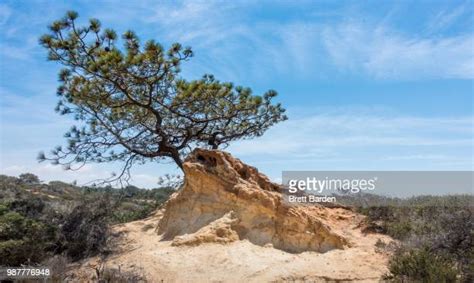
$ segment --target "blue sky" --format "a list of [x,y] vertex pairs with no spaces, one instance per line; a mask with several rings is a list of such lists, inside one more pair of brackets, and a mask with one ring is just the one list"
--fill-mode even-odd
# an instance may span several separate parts
[[[183,76],[189,79],[199,78],[203,73],[211,73],[221,80],[251,87],[256,94],[272,88],[279,92],[279,100],[288,108],[289,120],[272,128],[262,138],[234,143],[226,150],[278,181],[282,170],[473,170],[473,155],[474,1],[365,1],[363,6],[361,1],[57,1],[0,1],[0,96],[1,150],[0,169],[3,174],[16,175],[23,172],[33,172],[45,180],[57,179],[82,183],[109,176],[117,168],[116,164],[102,165],[92,164],[76,172],[63,171],[60,167],[35,162],[37,153],[63,143],[63,134],[74,122],[54,113],[58,65],[47,61],[45,52],[37,43],[39,36],[46,32],[47,25],[71,9],[79,12],[81,22],[93,17],[100,19],[104,27],[112,27],[120,33],[131,27],[144,40],[153,38],[168,47],[173,41],[192,46],[196,56],[183,66]],[[171,164],[148,164],[133,169],[133,184],[153,188],[161,174],[177,172]]]

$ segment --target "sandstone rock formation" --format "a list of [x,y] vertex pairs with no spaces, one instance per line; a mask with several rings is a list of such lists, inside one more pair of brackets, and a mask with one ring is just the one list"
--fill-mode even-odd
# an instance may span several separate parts
[[182,189],[167,202],[164,208],[164,215],[158,226],[158,234],[163,235],[163,240],[173,240],[173,245],[197,245],[204,242],[228,243],[233,241],[246,239],[255,244],[262,246],[274,245],[275,248],[294,253],[309,251],[325,252],[334,249],[342,249],[350,245],[349,241],[326,224],[320,213],[327,208],[312,206],[295,206],[284,201],[280,186],[273,183],[256,169],[243,163],[229,154],[221,151],[197,149],[187,158],[184,164],[184,168],[186,179]]
[[114,226],[111,231],[118,238],[110,240],[115,246],[105,260],[99,257],[89,259],[72,268],[71,278],[79,282],[97,281],[97,265],[143,275],[148,282],[352,282],[378,282],[387,271],[389,253],[376,247],[380,244],[387,245],[393,240],[387,236],[375,233],[365,233],[361,224],[366,220],[364,216],[342,206],[292,205],[286,203],[280,187],[252,167],[224,152],[205,150],[195,150],[184,164],[186,179],[185,183],[162,208],[145,219]]

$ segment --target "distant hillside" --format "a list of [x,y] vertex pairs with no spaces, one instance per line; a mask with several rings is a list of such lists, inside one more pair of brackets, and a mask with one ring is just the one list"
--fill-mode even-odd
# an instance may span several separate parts
[[126,222],[138,219],[144,216],[163,203],[175,189],[167,185],[159,188],[149,189],[141,189],[134,186],[128,186],[122,189],[115,189],[110,187],[79,186],[59,181],[52,181],[48,183],[44,183],[40,182],[38,177],[30,173],[26,173],[16,177],[0,175],[0,203],[17,202],[23,200],[37,200],[43,202],[58,212],[66,212],[77,205],[81,202],[97,200],[99,198],[107,197],[114,203],[116,211],[110,220],[114,223]]

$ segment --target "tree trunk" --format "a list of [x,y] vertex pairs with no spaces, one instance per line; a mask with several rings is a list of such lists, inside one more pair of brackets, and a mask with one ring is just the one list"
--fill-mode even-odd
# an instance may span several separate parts
[[171,155],[172,158],[175,162],[178,167],[183,171],[183,161],[182,161],[180,156],[178,152],[172,152]]
[[183,162],[181,159],[181,157],[178,150],[174,147],[168,145],[167,140],[164,136],[163,138],[159,144],[159,151],[163,153],[164,153],[165,156],[167,156],[171,157],[179,168],[184,172],[183,169]]

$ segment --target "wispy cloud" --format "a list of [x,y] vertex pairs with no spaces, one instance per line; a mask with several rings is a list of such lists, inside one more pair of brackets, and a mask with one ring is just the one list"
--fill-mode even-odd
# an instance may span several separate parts
[[472,2],[467,2],[463,4],[456,7],[452,9],[445,9],[436,13],[434,17],[427,23],[427,28],[428,32],[433,33],[442,31],[448,28],[454,23],[470,9],[472,10]]
[[[207,59],[211,58],[214,68],[224,65],[219,71],[226,74],[225,68],[232,70],[234,76],[239,76],[239,72],[246,72],[258,69],[263,73],[273,70],[286,74],[313,75],[325,76],[318,72],[316,66],[326,65],[340,72],[365,76],[373,79],[394,80],[418,80],[438,78],[445,79],[474,79],[474,37],[472,29],[455,36],[433,36],[429,33],[419,35],[407,34],[399,30],[388,20],[379,22],[375,21],[346,20],[341,23],[302,21],[275,22],[268,20],[248,21],[251,5],[247,3],[204,1],[197,1],[171,5],[161,5],[153,14],[145,19],[151,23],[157,23],[171,32],[164,35],[186,42],[206,51]],[[455,22],[465,11],[465,6],[460,6],[452,11],[442,11],[431,20],[431,29],[441,29]],[[251,63],[259,66],[259,68],[248,68]],[[237,58],[232,54],[243,54]]]
[[[322,19],[313,15],[325,12],[310,4],[304,12],[305,20],[293,19],[279,22],[277,18],[259,18],[251,13],[257,8],[262,8],[256,3],[243,1],[188,1],[166,2],[144,1],[117,5],[112,2],[104,2],[98,7],[90,7],[84,17],[97,17],[103,19],[105,24],[111,24],[126,28],[132,28],[138,24],[145,27],[138,32],[170,43],[176,41],[193,46],[197,51],[191,74],[195,76],[207,72],[217,72],[227,79],[244,77],[250,72],[252,76],[263,77],[269,72],[324,78],[328,73],[333,72],[374,79],[391,80],[458,79],[474,79],[474,36],[472,28],[456,35],[442,34],[433,35],[432,30],[442,30],[457,22],[469,9],[464,5],[440,11],[432,16],[426,24],[427,32],[420,34],[411,34],[399,29],[387,14],[382,21],[370,20],[375,15],[359,15],[360,20],[349,14],[355,11],[338,8]],[[11,24],[3,30],[4,34],[17,35],[30,34],[31,22],[43,28],[53,19],[26,14],[17,14]],[[31,40],[10,44],[2,43],[3,53],[13,59],[28,59],[35,47],[38,33]],[[0,8],[0,24],[11,18],[12,10],[3,4]],[[290,9],[292,5],[280,3]],[[7,33],[12,29],[16,29],[16,33]]]
[[[367,114],[347,113],[337,113],[333,111],[325,114],[315,115],[293,119],[276,126],[268,131],[266,135],[256,140],[239,142],[231,146],[230,150],[243,157],[250,157],[258,155],[265,159],[271,159],[277,155],[280,160],[293,159],[299,156],[305,159],[320,159],[361,158],[354,152],[367,152],[366,158],[375,158],[374,160],[392,157],[394,151],[401,151],[403,155],[408,156],[427,157],[440,156],[440,152],[451,152],[452,147],[461,150],[453,154],[461,158],[469,164],[473,162],[473,156],[466,156],[462,148],[469,149],[474,142],[473,122],[474,117],[431,118],[400,115],[387,115],[380,113]],[[420,155],[420,151],[428,152]]]
[[333,27],[326,27],[323,33],[323,42],[334,64],[341,70],[349,72],[362,72],[377,79],[394,79],[417,80],[431,78],[452,78],[469,79],[474,78],[474,35],[471,34],[440,38],[423,38],[404,35],[383,27],[373,27],[362,25],[358,23],[348,23]]

